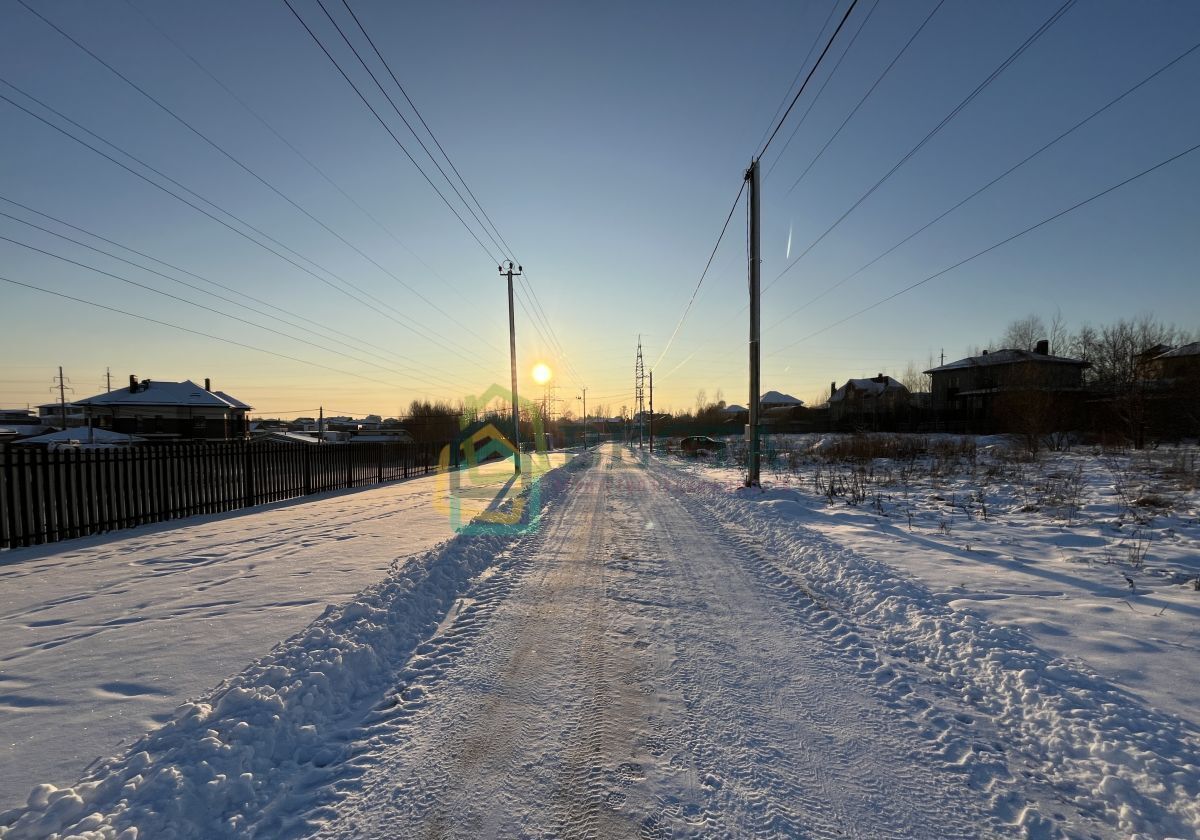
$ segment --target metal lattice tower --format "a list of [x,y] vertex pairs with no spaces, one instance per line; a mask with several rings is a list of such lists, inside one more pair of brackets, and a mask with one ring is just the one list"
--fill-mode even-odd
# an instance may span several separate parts
[[643,427],[645,416],[645,372],[641,339],[639,333],[635,370],[635,403],[637,415],[639,442],[640,447],[642,443]]

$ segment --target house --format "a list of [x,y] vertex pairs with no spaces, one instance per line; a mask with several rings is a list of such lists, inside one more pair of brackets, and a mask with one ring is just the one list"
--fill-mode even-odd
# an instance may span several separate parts
[[178,382],[139,380],[131,374],[128,387],[114,390],[81,400],[76,400],[74,404],[85,416],[85,424],[127,435],[132,434],[155,440],[201,439],[212,440],[245,438],[248,433],[247,413],[252,407],[224,392],[212,390],[210,380],[206,379],[203,387],[189,380]]
[[839,388],[834,381],[831,385],[831,393],[828,403],[830,421],[839,426],[848,425],[877,429],[882,426],[889,427],[893,426],[898,415],[909,407],[911,396],[906,386],[889,376],[880,373],[874,378],[850,379]]
[[1158,351],[1148,359],[1143,368],[1145,378],[1152,379],[1174,381],[1200,378],[1200,342],[1193,342],[1176,348],[1159,345],[1146,353]]
[[790,395],[779,392],[775,390],[771,390],[760,396],[760,407],[763,412],[768,412],[774,409],[779,409],[783,408],[790,409],[801,407],[804,405],[803,401]]
[[1042,417],[1053,410],[1058,416],[1053,425],[1070,424],[1082,405],[1084,394],[1083,371],[1090,363],[1077,359],[1050,355],[1048,340],[1037,341],[1035,350],[1003,349],[966,358],[924,371],[931,377],[933,410],[950,426],[966,431],[988,432],[1009,430],[1015,417],[1036,414]]

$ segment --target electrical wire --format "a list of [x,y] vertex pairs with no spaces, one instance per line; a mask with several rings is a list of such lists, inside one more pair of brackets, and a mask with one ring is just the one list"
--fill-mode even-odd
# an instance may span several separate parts
[[706,277],[727,230],[728,226],[746,188],[746,181],[744,178],[732,204],[704,268],[688,302],[667,343],[660,355],[651,367],[652,371],[659,365],[666,356],[692,308],[698,293]]
[[849,315],[774,351],[770,355],[774,356],[851,320],[935,279],[944,275],[1043,226],[1095,201],[1200,149],[1200,142],[1131,176],[997,242],[945,268],[907,286]]
[[870,19],[879,5],[880,0],[875,0],[847,45],[845,50],[841,54],[797,121],[783,147],[779,151],[771,165],[763,177],[764,182],[771,175],[796,136],[799,130],[804,124],[810,112],[820,99],[824,91],[837,72],[845,58],[852,50],[855,43],[868,24]]
[[300,14],[296,11],[290,0],[282,0],[289,10],[309,35],[372,114],[439,197],[488,257],[490,262],[495,263],[499,261],[437,186],[404,145],[332,54]]
[[779,120],[767,141],[756,156],[760,160],[773,141],[810,81],[844,25],[857,4],[858,0],[852,0],[841,20],[830,37],[821,53],[783,115]]
[[[67,257],[0,234],[0,241],[7,242],[130,285],[238,322],[315,348],[325,352],[343,356],[358,362],[396,374],[413,378],[427,385],[444,386],[445,382],[435,383],[413,373],[418,368],[399,370],[350,355],[342,351],[306,340],[179,296]],[[414,364],[421,364],[414,359],[406,359]]]
[[156,324],[276,357],[340,374],[355,377],[391,388],[400,387],[392,383],[296,357],[208,333],[124,310],[104,304],[9,278],[0,275],[0,281],[53,296]]
[[[264,178],[226,149],[83,44],[56,24],[34,9],[24,0],[16,0],[26,9],[100,64],[142,96],[295,209],[389,277],[416,295],[457,326],[473,335],[472,330],[431,302],[392,272],[372,258],[293,199]],[[360,288],[343,280],[365,296],[372,297]]]
[[852,109],[839,126],[813,158],[785,194],[790,195],[796,188],[841,132],[892,69],[895,65],[925,28],[937,12],[944,4],[946,0],[939,0],[919,26]]
[[971,102],[997,78],[1074,5],[1075,0],[1066,0],[1051,16],[963,99],[932,129],[840,216],[777,275],[763,290],[765,292],[795,266],[895,173],[965,108]]
[[[178,194],[107,153],[33,111],[0,91],[0,99],[97,154],[149,184],[293,266],[327,286],[357,302],[372,312],[410,331],[419,338],[433,343],[469,362],[476,363],[435,336],[426,335],[421,331],[427,329],[385,302],[365,292],[336,273],[311,260],[265,232],[125,150],[116,144],[89,129],[8,81],[0,77],[0,83],[32,101],[69,124],[109,146],[154,174],[277,246],[349,287],[340,286],[215,215],[187,198]],[[351,290],[360,291],[363,295],[388,311],[382,311],[361,298]]]
[[[161,36],[237,103],[269,132],[290,150],[313,171],[413,258],[434,278],[457,297],[465,302],[465,297],[453,284],[440,274],[414,251],[392,230],[290,141],[254,108],[218,77],[203,63],[167,32],[131,0],[125,0],[126,4],[136,12]],[[435,306],[431,301],[421,296],[426,303]]]
[[[400,91],[437,148],[479,210],[477,214],[433,155],[340,26],[330,13],[322,0],[317,0],[323,12],[400,118],[460,200],[496,247],[509,258],[517,261],[516,255],[478,199],[399,80],[397,76],[356,13],[346,0],[342,0],[343,5],[396,86]],[[523,273],[517,287],[524,286],[529,308],[522,306],[532,325],[543,341],[563,362],[576,383],[582,381],[543,307],[530,278]],[[487,225],[480,218],[481,213]],[[495,235],[488,231],[488,225]]]
[[[86,229],[0,194],[0,200],[38,216],[143,258],[147,260],[231,293],[326,331],[339,340],[344,340],[396,357],[394,352],[347,333],[336,330],[318,322],[227,285],[218,282]],[[119,256],[42,227],[0,211],[1,215],[81,246],[155,274],[174,280],[167,275]],[[281,318],[276,318],[282,322],[319,335],[315,330],[293,324]],[[386,358],[379,353],[364,351],[379,358]],[[217,295],[221,300],[234,301]],[[260,312],[250,307],[245,307],[251,311]],[[246,304],[237,303],[240,307]],[[327,339],[331,336],[321,336]]]
[[938,215],[915,230],[857,269],[785,315],[767,329],[772,329],[784,323],[806,308],[860,274],[935,224],[1046,151],[1098,116],[1102,114],[1200,48],[1200,41],[1190,48],[1119,94],[1025,157]]

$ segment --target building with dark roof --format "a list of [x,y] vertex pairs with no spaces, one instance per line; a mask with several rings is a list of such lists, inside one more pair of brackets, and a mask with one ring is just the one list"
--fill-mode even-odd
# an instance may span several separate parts
[[128,387],[114,390],[73,402],[74,410],[83,412],[85,424],[124,434],[136,435],[151,440],[205,439],[210,440],[245,438],[248,433],[247,414],[251,406],[223,392],[211,390],[211,381],[206,379],[203,387],[189,380],[178,382],[143,380],[131,375]]

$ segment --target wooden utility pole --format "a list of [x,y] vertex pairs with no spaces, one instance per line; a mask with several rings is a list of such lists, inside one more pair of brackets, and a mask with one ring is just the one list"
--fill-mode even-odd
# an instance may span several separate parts
[[749,423],[747,431],[748,449],[748,470],[745,486],[750,487],[760,485],[759,417],[760,411],[760,195],[761,187],[759,161],[755,158],[745,176],[750,183],[750,245],[749,268],[750,302],[749,377],[750,382]]
[[515,325],[513,283],[513,276],[522,276],[522,267],[518,264],[514,272],[514,263],[510,260],[499,266],[500,275],[507,277],[508,309],[510,333],[510,361],[513,423],[513,445],[515,450],[514,461],[514,474],[519,476],[521,472],[521,456],[519,426],[518,384],[515,339]]

